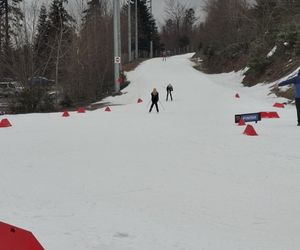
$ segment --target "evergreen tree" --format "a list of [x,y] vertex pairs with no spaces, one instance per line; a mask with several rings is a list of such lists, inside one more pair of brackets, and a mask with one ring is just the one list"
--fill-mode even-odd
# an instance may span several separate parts
[[105,4],[107,3],[101,0],[88,0],[87,4],[87,8],[83,11],[84,16],[83,18],[83,22],[85,25],[94,21],[95,22],[99,22],[103,16],[105,11]]
[[0,26],[1,24],[0,30],[2,39],[1,38],[0,42],[2,41],[2,47],[7,46],[10,44],[10,40],[12,33],[14,35],[13,30],[21,25],[21,20],[23,19],[23,15],[19,7],[20,2],[24,1],[22,0],[0,0]]
[[191,32],[193,29],[193,27],[196,21],[195,12],[196,11],[192,8],[190,8],[185,11],[184,21],[183,19],[183,24],[184,30],[188,31],[186,32]]
[[34,43],[34,60],[36,69],[36,73],[39,75],[43,75],[49,56],[50,55],[48,45],[49,31],[49,27],[47,11],[45,5],[41,5],[40,13],[38,23],[37,32]]
[[53,1],[50,7],[48,23],[49,28],[48,31],[48,46],[50,51],[48,68],[47,71],[49,77],[54,77],[57,84],[59,81],[59,76],[62,71],[63,73],[63,66],[67,63],[67,59],[70,51],[72,47],[72,40],[74,33],[74,29],[73,25],[75,21],[66,10],[65,6],[68,2],[68,0],[53,0]]
[[254,12],[255,20],[256,18],[258,25],[258,31],[257,29],[258,34],[270,34],[270,31],[275,30],[275,28],[280,21],[280,17],[281,11],[278,4],[280,2],[277,0],[267,0],[269,1],[261,0],[257,0],[253,10]]
[[146,0],[138,0],[138,16],[139,44],[139,48],[140,50],[150,52],[150,41],[153,41],[153,49],[154,51],[159,49],[160,47],[160,40],[155,20],[152,14],[151,13]]
[[53,1],[50,8],[49,16],[50,32],[56,33],[60,33],[60,31],[64,31],[65,32],[71,30],[74,20],[71,16],[67,11],[64,5],[68,3],[68,0],[53,0]]
[[196,21],[195,12],[193,8],[190,8],[185,11],[185,14],[183,18],[182,31],[178,38],[178,44],[179,48],[184,48],[190,45],[193,34],[193,27]]
[[16,35],[14,31],[19,29],[22,24],[23,16],[21,9],[19,8],[19,4],[24,0],[0,0],[0,68],[2,68],[2,73],[0,69],[0,75],[7,75],[12,76],[13,74],[10,69],[12,64],[12,45],[11,36]]
[[112,62],[113,54],[113,41],[112,43],[113,33],[112,20],[111,16],[108,12],[108,0],[89,0],[87,3],[87,7],[83,13],[82,28],[80,32],[80,37],[79,52],[81,71],[81,83],[77,94],[77,98],[84,99],[89,98],[93,98],[94,100],[110,89],[113,82],[112,75],[113,77],[113,66]]

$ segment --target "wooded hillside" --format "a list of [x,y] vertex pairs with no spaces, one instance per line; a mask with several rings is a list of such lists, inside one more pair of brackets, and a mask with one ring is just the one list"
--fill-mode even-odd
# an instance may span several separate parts
[[248,85],[253,85],[259,82],[276,80],[299,66],[300,62],[300,26],[299,22],[300,14],[300,2],[297,0],[257,0],[255,4],[251,5],[245,0],[209,0],[206,5],[205,10],[207,14],[207,19],[197,27],[199,36],[199,55],[204,58],[203,66],[207,71],[216,73],[226,71],[237,70],[245,67],[249,67],[244,82]]

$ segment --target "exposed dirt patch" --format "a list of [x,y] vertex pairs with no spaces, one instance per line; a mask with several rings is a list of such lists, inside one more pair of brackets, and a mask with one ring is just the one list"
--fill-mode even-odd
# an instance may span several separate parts
[[[269,83],[278,81],[285,76],[289,75],[299,67],[300,63],[300,59],[296,59],[290,60],[292,59],[286,58],[280,58],[270,64],[263,74],[256,74],[252,72],[246,72],[242,84],[249,87],[254,86],[259,83],[264,83],[268,84]],[[223,72],[227,72],[236,71],[240,70],[246,67],[247,63],[247,58],[246,57],[235,60],[227,61],[224,65]],[[277,87],[272,88],[270,91],[275,94],[279,97],[283,97],[294,101],[294,89],[293,85],[290,86],[292,87],[285,91]],[[206,68],[205,65],[201,59],[201,55],[202,54],[198,53],[190,60],[195,63],[194,68],[200,71],[207,73],[207,74],[212,73],[210,69]],[[212,72],[217,73],[219,72]]]
[[127,72],[128,72],[133,70],[143,62],[147,60],[148,59],[138,59],[136,60],[135,60],[130,63],[123,65],[122,69]]

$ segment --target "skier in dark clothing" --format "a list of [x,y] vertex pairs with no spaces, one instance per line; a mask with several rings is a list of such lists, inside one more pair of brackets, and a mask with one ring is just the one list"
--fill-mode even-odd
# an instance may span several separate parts
[[167,54],[165,50],[162,52],[163,61],[166,61]]
[[158,105],[159,98],[159,94],[156,89],[157,88],[154,88],[151,94],[151,99],[152,103],[150,108],[149,113],[151,112],[154,105],[155,105],[157,112],[159,112]]
[[291,84],[294,84],[295,90],[295,101],[297,112],[298,124],[296,125],[300,126],[300,69],[298,72],[298,75],[292,78],[285,81],[279,83],[278,86],[283,86]]
[[173,86],[170,84],[169,84],[166,89],[167,92],[166,101],[168,101],[168,97],[170,94],[171,102],[173,100],[172,96]]

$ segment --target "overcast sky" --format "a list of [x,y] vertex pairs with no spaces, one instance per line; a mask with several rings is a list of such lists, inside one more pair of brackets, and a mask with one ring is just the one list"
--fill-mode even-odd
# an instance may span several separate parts
[[[160,25],[160,24],[164,19],[164,18],[165,0],[152,0],[153,4],[153,14],[157,21],[157,24]],[[204,0],[177,0],[181,3],[186,3],[188,7],[191,7],[196,9],[198,14],[200,11],[202,5],[203,7]]]

